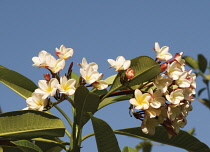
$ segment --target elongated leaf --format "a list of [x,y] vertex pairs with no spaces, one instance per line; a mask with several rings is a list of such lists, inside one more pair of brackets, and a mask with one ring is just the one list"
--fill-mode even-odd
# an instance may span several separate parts
[[116,79],[117,74],[116,74],[114,75],[113,75],[105,79],[105,81],[109,84],[107,85],[111,85],[114,81],[115,77]]
[[16,145],[24,152],[43,152],[38,146],[27,140],[20,140],[16,141],[12,141],[12,143]]
[[36,142],[34,143],[42,149],[42,151],[47,152],[59,152],[63,149],[65,149],[65,147],[62,143],[62,142],[59,138],[55,137],[49,137],[45,138],[34,138],[31,140]]
[[198,54],[198,63],[200,71],[202,71],[204,74],[207,67],[207,60],[202,54]]
[[[133,86],[144,82],[150,80],[159,74],[160,70],[160,66],[151,58],[147,56],[141,56],[136,58],[135,58],[131,60],[131,64],[130,68],[134,70],[135,71],[135,75],[133,79],[130,81],[129,86]],[[109,91],[103,98],[103,99],[113,92],[117,90],[119,90],[123,88],[124,87],[121,83],[120,78],[120,74],[118,74],[115,79],[112,86],[111,87]]]
[[1,123],[0,130],[0,137],[8,138],[21,139],[38,137],[45,136],[52,136],[59,137],[64,136],[65,131],[65,127],[62,121],[58,118],[54,116],[53,115],[38,111],[28,110],[24,110],[22,111],[16,111],[4,113],[0,114],[0,125]]
[[189,56],[184,56],[183,58],[186,62],[187,65],[196,70],[197,69],[199,68],[198,63],[198,62],[191,57]]
[[123,148],[122,152],[137,152],[137,151],[127,146]]
[[[3,152],[23,152],[21,149],[16,146],[17,147],[10,147],[2,146],[3,150]],[[1,151],[0,150],[0,152],[1,152]]]
[[135,146],[135,149],[137,152],[141,150],[142,148],[143,152],[151,152],[152,146],[153,144],[149,141],[145,140],[141,142]]
[[95,132],[95,136],[97,144],[98,152],[120,152],[120,149],[116,138],[113,132],[113,131],[109,125],[104,121],[100,119],[93,116],[89,113],[93,126],[94,132]]
[[6,68],[2,66],[0,66],[0,82],[2,83],[17,93],[21,96],[26,99],[26,98],[30,97],[33,91],[37,88],[36,84],[34,84],[31,80],[20,74],[12,70]]
[[3,152],[3,149],[0,145],[0,152]]
[[112,97],[105,98],[102,102],[100,102],[98,109],[98,110],[110,104],[115,103],[120,101],[124,101],[128,100],[132,98],[132,95],[120,95],[122,96],[118,96],[114,98]]
[[207,99],[196,98],[200,101],[200,102],[204,104],[206,107],[210,109],[210,101]]
[[184,131],[180,131],[178,135],[173,137],[169,139],[166,131],[162,126],[158,126],[157,128],[156,126],[156,133],[152,136],[145,134],[142,132],[140,127],[138,127],[122,129],[114,131],[117,134],[125,135],[138,138],[150,140],[173,146],[182,148],[192,152],[210,152],[210,150],[208,146],[200,141],[196,138],[188,133]]
[[203,88],[198,91],[198,96],[200,96],[203,91],[207,89],[205,88]]
[[76,114],[77,124],[82,127],[86,122],[90,119],[88,114],[86,113],[88,112],[95,113],[97,110],[99,103],[99,96],[93,93],[89,92],[87,88],[83,86],[79,86],[81,87],[78,87],[75,93],[75,104]]

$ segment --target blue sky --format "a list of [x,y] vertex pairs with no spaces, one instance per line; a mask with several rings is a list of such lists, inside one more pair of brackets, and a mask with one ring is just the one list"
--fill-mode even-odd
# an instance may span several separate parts
[[[99,0],[77,1],[69,0],[57,1],[53,0],[37,1],[12,1],[0,0],[0,45],[1,51],[0,64],[18,72],[33,80],[37,84],[38,80],[43,79],[41,75],[48,71],[44,70],[29,66],[32,64],[31,58],[38,55],[41,50],[45,50],[53,54],[55,48],[63,44],[68,47],[72,47],[75,51],[74,55],[68,62],[80,63],[82,58],[86,57],[89,62],[95,62],[99,64],[99,71],[105,74],[105,78],[116,73],[112,69],[108,69],[109,65],[106,60],[110,58],[114,59],[121,54],[127,59],[131,59],[138,56],[146,55],[154,58],[155,54],[153,50],[154,44],[157,40],[161,46],[165,45],[170,47],[170,51],[173,55],[178,52],[184,52],[184,55],[189,55],[195,58],[199,53],[204,54],[208,59],[210,47],[209,39],[210,31],[210,9],[210,1],[206,0],[200,1],[181,0],[173,1],[163,0],[159,1],[143,0],[121,0],[105,1]],[[125,101],[120,103],[114,104],[96,113],[96,116],[108,122],[113,129],[138,126],[141,125],[139,121],[129,116],[128,111],[129,102]],[[209,137],[210,114],[209,110],[196,100],[192,103],[194,110],[188,114],[188,123],[184,129],[185,130],[196,127],[196,137],[207,144],[210,142]],[[0,104],[4,112],[23,109],[26,105],[25,100],[20,97],[3,85],[0,85],[1,95],[1,99]],[[133,147],[141,140],[133,139],[128,137],[118,136],[120,147],[128,146]],[[97,151],[94,138],[90,138],[82,144],[83,148],[82,152],[92,152]],[[158,145],[160,146],[154,146],[154,151],[169,152],[167,151],[179,152],[186,151],[176,148]],[[93,130],[89,124],[84,128],[84,134],[89,133]],[[79,74],[79,68],[75,63],[74,71]],[[70,114],[64,103],[61,106]],[[198,89],[204,86],[202,83],[198,83]],[[203,97],[207,96],[204,92]]]

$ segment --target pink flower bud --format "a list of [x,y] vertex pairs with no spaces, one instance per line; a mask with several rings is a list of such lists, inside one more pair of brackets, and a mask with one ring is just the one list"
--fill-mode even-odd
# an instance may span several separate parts
[[164,63],[160,65],[161,70],[160,73],[161,73],[167,69],[168,65],[168,63]]
[[51,77],[50,79],[50,75],[51,74],[47,73],[43,75],[45,76],[44,77],[46,81],[50,81]]
[[128,79],[132,79],[133,78],[135,74],[134,70],[133,70],[130,68],[129,67],[126,71],[126,76]]

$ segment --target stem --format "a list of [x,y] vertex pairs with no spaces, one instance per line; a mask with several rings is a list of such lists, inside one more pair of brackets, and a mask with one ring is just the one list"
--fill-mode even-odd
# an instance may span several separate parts
[[[53,106],[65,117],[65,118],[71,127],[73,127],[73,124],[71,120],[70,119],[62,109],[56,105]],[[69,132],[69,134],[70,134],[70,133]]]
[[95,135],[94,133],[91,133],[82,137],[82,141],[83,141],[88,138]]
[[[107,96],[108,97],[116,96],[121,95],[133,94],[134,90],[121,90],[123,91],[118,91],[114,92]],[[101,100],[105,95],[106,94],[102,95],[99,96]]]

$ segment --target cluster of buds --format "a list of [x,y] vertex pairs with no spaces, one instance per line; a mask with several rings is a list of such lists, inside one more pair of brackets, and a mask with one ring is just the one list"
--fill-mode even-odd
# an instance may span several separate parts
[[144,133],[152,135],[155,133],[155,127],[160,124],[165,127],[170,135],[176,135],[179,133],[180,127],[183,128],[187,122],[186,118],[188,114],[188,112],[192,110],[191,101],[193,101],[193,95],[195,94],[196,82],[195,84],[196,75],[190,71],[186,71],[184,65],[185,67],[185,62],[182,58],[183,53],[177,53],[174,57],[168,52],[170,47],[165,46],[160,48],[158,42],[155,43],[156,60],[160,65],[161,69],[161,73],[149,84],[152,89],[147,92],[136,89],[134,93],[134,98],[130,99],[130,104],[131,104],[130,108],[136,118],[142,120],[141,128]]
[[[26,99],[27,107],[23,109],[26,110],[30,110],[28,109],[42,111],[46,109],[49,105],[50,103],[50,98],[48,97],[53,97],[57,100],[56,104],[66,99],[71,99],[67,96],[71,96],[75,93],[76,89],[76,83],[77,83],[75,79],[71,78],[71,73],[72,71],[73,61],[70,65],[68,71],[65,75],[61,76],[60,77],[60,72],[65,66],[65,60],[71,58],[74,52],[75,51],[71,48],[67,48],[63,45],[61,45],[59,50],[58,48],[55,49],[56,53],[55,54],[60,58],[58,59],[57,59],[49,53],[43,50],[38,55],[38,57],[33,57],[32,60],[35,63],[31,66],[44,67],[50,71],[50,73],[44,74],[44,76],[45,80],[39,80],[38,84],[39,88],[35,90],[32,94],[32,96]],[[80,71],[81,77],[80,81],[80,85],[86,85],[86,84],[95,88],[95,89],[102,90],[107,88],[108,87],[108,83],[106,81],[102,80],[103,74],[98,72],[98,66],[97,64],[92,62],[88,64],[86,59],[84,58],[83,58],[81,63],[78,64],[81,66]]]

